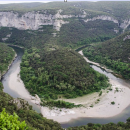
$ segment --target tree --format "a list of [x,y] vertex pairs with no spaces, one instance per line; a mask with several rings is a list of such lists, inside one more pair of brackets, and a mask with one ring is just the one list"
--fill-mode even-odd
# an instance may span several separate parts
[[4,108],[0,115],[0,129],[5,130],[28,130],[28,128],[24,120],[23,122],[18,121],[18,117],[19,118],[15,112],[13,115],[9,115],[8,112],[7,114]]

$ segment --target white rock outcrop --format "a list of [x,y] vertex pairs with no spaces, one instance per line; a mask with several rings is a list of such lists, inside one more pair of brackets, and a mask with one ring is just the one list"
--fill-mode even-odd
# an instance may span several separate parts
[[[130,24],[130,19],[125,20],[124,19],[122,23],[119,23],[119,21],[112,17],[110,16],[103,15],[95,17],[88,19],[84,20],[84,22],[86,22],[98,20],[106,20],[111,21],[118,24],[119,27],[123,29],[123,32]],[[116,30],[114,28],[114,30],[117,34],[119,30]]]
[[91,19],[83,20],[86,22],[98,20],[106,20],[111,21],[115,23],[119,24],[118,20],[117,20],[110,16],[102,15],[100,16],[94,17]]
[[[61,26],[64,24],[66,24],[70,22],[66,19],[74,17],[76,18],[79,17],[83,19],[85,23],[86,22],[98,20],[106,20],[111,21],[117,24],[118,24],[118,26],[124,30],[130,25],[130,20],[125,20],[121,23],[116,19],[110,16],[104,15],[102,15],[88,19],[85,19],[88,14],[83,10],[81,10],[81,14],[75,15],[61,15],[62,9],[58,10],[56,14],[52,15],[52,14],[47,13],[47,11],[42,10],[42,12],[38,11],[36,11],[28,12],[20,16],[20,14],[16,12],[11,11],[9,12],[0,12],[0,27],[14,27],[21,30],[27,30],[27,29],[31,30],[35,30],[39,29],[41,25],[53,25],[54,29],[57,29],[55,30],[60,31]],[[3,39],[3,41],[5,40],[7,39]],[[66,20],[64,20],[65,18]]]
[[9,34],[4,38],[2,38],[2,41],[6,41],[12,34],[13,33]]
[[123,23],[121,23],[120,27],[125,30],[130,24],[130,19],[126,20],[124,20]]
[[12,11],[10,12],[0,12],[0,28],[1,26],[6,27],[13,27],[17,28],[21,30],[25,30],[29,29],[31,30],[35,30],[39,29],[41,25],[53,25],[54,29],[57,29],[55,30],[59,31],[62,25],[62,24],[66,24],[70,22],[62,20],[64,19],[74,17],[84,17],[87,15],[83,13],[83,15],[76,15],[78,16],[72,15],[61,15],[62,10],[58,10],[56,14],[55,15],[49,14],[47,14],[44,10],[43,13],[38,12],[40,11],[35,12],[37,11],[28,12],[20,16],[18,13]]
[[128,39],[130,39],[130,35],[128,35],[124,37],[123,40],[124,41]]

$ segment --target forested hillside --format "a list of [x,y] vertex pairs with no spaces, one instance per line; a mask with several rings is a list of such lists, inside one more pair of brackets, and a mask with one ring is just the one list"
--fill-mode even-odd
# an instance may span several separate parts
[[59,33],[59,37],[53,38],[53,42],[54,40],[56,45],[57,43],[58,45],[67,47],[72,48],[78,48],[76,47],[81,46],[95,42],[101,42],[112,38],[116,36],[117,35],[113,30],[113,28],[117,28],[118,30],[118,26],[117,24],[110,21],[107,21],[99,20],[87,22],[87,23],[82,20],[83,19],[79,19],[77,20],[71,20],[69,24],[66,24],[61,27],[61,31]]
[[[110,21],[106,21],[98,20],[85,23],[82,19],[74,20],[75,19],[70,19],[70,23],[68,24],[63,25],[60,30],[60,32],[56,32],[51,25],[45,26],[41,26],[43,27],[38,30],[34,30],[36,31],[31,30],[27,31],[28,30],[19,30],[14,28],[8,29],[10,28],[2,27],[0,30],[0,40],[1,42],[3,37],[4,38],[9,34],[13,34],[4,42],[9,43],[11,43],[15,45],[18,45],[30,48],[32,46],[34,46],[38,48],[45,48],[46,46],[46,49],[51,48],[67,47],[68,48],[76,48],[83,45],[90,44],[90,43],[104,41],[114,37],[117,36],[116,32],[114,32],[114,28],[117,28],[118,30],[118,26],[117,24]],[[56,33],[56,35],[54,38],[53,33]],[[42,30],[44,31],[39,31]]]
[[83,50],[84,54],[84,55],[90,59],[90,60],[101,63],[101,64],[105,65],[110,68],[114,70],[118,73],[122,75],[124,78],[129,79],[130,79],[130,32],[127,32],[115,38],[102,43],[100,43],[94,46],[90,46]]
[[93,92],[94,91],[98,91],[102,88],[105,88],[109,86],[107,79],[104,75],[100,74],[92,69],[86,62],[81,55],[72,50],[68,49],[64,49],[49,51],[51,52],[42,53],[37,49],[30,49],[26,51],[25,52],[25,53],[22,60],[21,67],[21,77],[24,82],[26,87],[27,87],[31,94],[35,94],[37,93],[41,98],[48,99],[57,99],[59,94],[61,94],[65,97],[68,98],[72,98]]
[[6,71],[8,69],[8,65],[10,64],[14,57],[15,55],[15,51],[14,53],[13,49],[2,43],[0,43],[0,80],[1,78],[1,77],[5,70]]

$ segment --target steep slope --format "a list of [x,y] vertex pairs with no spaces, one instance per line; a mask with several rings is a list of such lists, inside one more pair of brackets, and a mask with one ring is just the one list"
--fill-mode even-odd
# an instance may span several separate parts
[[85,56],[86,56],[91,60],[98,62],[105,65],[114,70],[120,74],[123,75],[124,78],[130,79],[130,32],[127,32],[115,38],[102,43],[98,44],[94,46],[88,47],[83,51]]
[[[0,41],[25,46],[25,47],[36,46],[40,48],[46,47],[47,49],[52,48],[58,48],[59,46],[72,48],[76,48],[80,46],[94,42],[98,42],[110,39],[120,34],[122,31],[129,30],[130,21],[129,20],[129,2],[66,2],[68,3],[60,2],[51,2],[47,3],[13,4],[1,5],[0,11]],[[125,12],[123,16],[122,15],[123,12]]]
[[[66,2],[68,3],[60,2],[51,2],[49,3],[45,3],[17,4],[13,4],[1,5],[0,11],[0,41],[24,46],[25,47],[36,46],[40,48],[59,48],[59,46],[72,48],[76,48],[83,45],[89,44],[93,42],[97,42],[104,41],[119,35],[122,31],[129,30],[130,21],[129,20],[129,2]],[[124,15],[121,14],[125,11]]]
[[[45,47],[49,49],[50,48],[66,47],[71,48],[76,48],[83,45],[92,43],[93,42],[98,42],[102,41],[107,40],[116,36],[118,33],[115,32],[114,28],[118,29],[118,24],[114,23],[110,21],[105,21],[99,20],[87,22],[87,23],[80,19],[74,20],[75,19],[71,19],[69,23],[69,24],[62,25],[59,32],[55,31],[55,29],[53,29],[52,25],[44,26],[37,30],[20,30],[13,28],[2,27],[0,30],[0,41],[3,41],[7,43],[11,43],[15,45],[18,45],[26,47],[34,46],[38,48],[43,48]],[[12,36],[8,37],[9,33]]]

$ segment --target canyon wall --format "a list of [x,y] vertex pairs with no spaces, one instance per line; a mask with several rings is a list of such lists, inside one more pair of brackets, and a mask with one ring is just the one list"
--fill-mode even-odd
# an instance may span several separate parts
[[61,26],[64,24],[68,24],[70,22],[66,20],[69,18],[73,18],[72,17],[78,18],[79,17],[83,19],[85,23],[86,22],[98,20],[106,20],[111,21],[118,24],[118,26],[124,30],[130,25],[130,20],[125,20],[121,23],[119,23],[119,21],[114,18],[110,16],[102,15],[95,17],[94,17],[90,19],[86,19],[87,14],[84,11],[83,14],[77,15],[61,15],[62,9],[58,10],[56,14],[54,15],[46,13],[46,11],[42,11],[42,14],[40,11],[36,11],[28,12],[22,15],[19,14],[19,13],[11,11],[9,12],[0,12],[0,28],[1,26],[6,27],[13,27],[17,28],[21,30],[27,30],[27,29],[31,30],[35,30],[39,29],[41,25],[53,25],[53,28],[57,30],[58,31],[60,31]]

